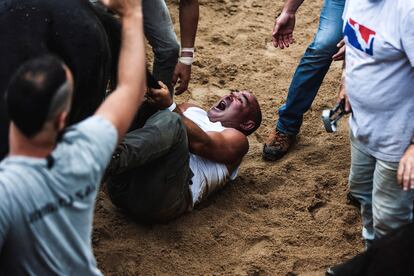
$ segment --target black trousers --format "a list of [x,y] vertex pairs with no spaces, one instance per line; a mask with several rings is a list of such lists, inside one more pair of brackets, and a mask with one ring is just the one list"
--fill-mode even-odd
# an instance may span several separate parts
[[157,222],[166,222],[181,215],[192,207],[192,202],[189,184],[192,175],[189,165],[189,154],[186,130],[179,116],[167,110],[168,111],[158,111],[147,120],[143,127],[129,132],[117,149],[109,166],[109,178],[107,182],[109,197],[114,204],[142,222],[152,223]]

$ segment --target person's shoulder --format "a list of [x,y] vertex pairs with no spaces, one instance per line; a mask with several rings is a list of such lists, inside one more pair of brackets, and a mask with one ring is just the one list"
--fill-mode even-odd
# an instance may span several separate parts
[[397,15],[396,13],[397,18],[398,18],[404,21],[409,20],[410,23],[414,21],[414,18],[412,18],[414,13],[414,0],[397,0]]
[[247,145],[248,147],[248,140],[246,135],[240,131],[234,128],[227,128],[221,132],[223,136],[225,136],[229,142],[229,143],[238,144],[242,146]]
[[54,152],[53,156],[55,156],[66,158],[70,156],[76,157],[70,161],[73,165],[77,162],[81,164],[87,161],[89,162],[100,164],[102,167],[108,161],[118,141],[118,133],[116,129],[110,121],[100,116],[95,115],[83,121],[68,128],[62,138],[57,148]]
[[98,115],[94,115],[90,117],[89,117],[78,123],[71,126],[67,129],[66,133],[79,132],[91,133],[94,130],[98,130],[105,129],[109,131],[113,131],[116,132],[115,127],[110,121],[103,117]]
[[103,117],[98,115],[94,115],[78,123],[71,126],[66,129],[61,142],[71,144],[78,140],[86,140],[92,143],[98,144],[108,142],[106,143],[115,144],[118,137],[118,133],[114,125],[108,120]]

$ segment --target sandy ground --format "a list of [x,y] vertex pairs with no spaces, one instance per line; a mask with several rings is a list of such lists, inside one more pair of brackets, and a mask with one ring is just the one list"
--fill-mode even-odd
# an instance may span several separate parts
[[[178,102],[191,100],[207,108],[228,90],[249,89],[256,94],[261,104],[264,117],[262,127],[249,138],[250,150],[243,163],[238,179],[190,213],[166,225],[145,226],[135,223],[115,209],[104,195],[100,194],[97,204],[93,238],[94,251],[100,268],[105,274],[114,275],[322,275],[326,267],[344,260],[363,250],[359,232],[360,222],[357,210],[345,203],[346,187],[350,158],[345,119],[336,135],[325,133],[320,118],[322,110],[334,104],[340,77],[340,64],[333,65],[310,111],[306,114],[303,127],[297,143],[293,150],[279,162],[271,163],[264,162],[261,158],[262,144],[277,119],[277,109],[285,100],[291,77],[300,58],[316,31],[322,0],[305,1],[298,14],[295,35],[297,43],[285,50],[275,49],[270,45],[270,36],[274,18],[281,8],[283,1],[265,0],[200,0],[200,20],[197,41],[197,61],[194,65],[189,94],[175,98]],[[173,18],[177,24],[178,7],[176,2],[168,1]]]

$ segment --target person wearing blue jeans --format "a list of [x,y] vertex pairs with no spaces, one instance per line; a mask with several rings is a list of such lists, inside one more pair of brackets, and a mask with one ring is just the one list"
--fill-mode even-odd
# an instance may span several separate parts
[[[142,6],[144,18],[144,29],[145,35],[152,48],[154,53],[153,74],[156,79],[166,84],[171,94],[173,93],[175,85],[178,81],[179,85],[174,92],[178,95],[187,90],[191,75],[191,65],[193,60],[195,39],[197,30],[199,14],[199,7],[198,0],[181,0],[179,6],[180,14],[181,52],[180,51],[180,45],[176,36],[168,8],[164,0],[142,0]],[[97,4],[100,0],[89,0],[92,4]]]
[[[342,15],[344,8],[345,0],[325,0],[320,16],[320,21],[318,29],[313,41],[308,47],[303,56],[297,68],[292,80],[288,93],[286,102],[279,110],[279,117],[276,127],[264,145],[263,152],[263,158],[272,161],[279,159],[289,150],[299,132],[303,119],[303,115],[310,107],[332,62],[332,58],[338,50],[338,44],[342,38]],[[289,46],[293,41],[293,32],[295,24],[295,14],[299,6],[302,4],[303,0],[286,0],[285,4],[281,13],[276,20],[273,35],[273,45],[282,49]]]

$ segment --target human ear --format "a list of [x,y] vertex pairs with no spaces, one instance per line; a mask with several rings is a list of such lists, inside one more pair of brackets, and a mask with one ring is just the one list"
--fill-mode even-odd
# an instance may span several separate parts
[[56,116],[55,125],[55,129],[59,132],[63,130],[66,126],[66,121],[68,114],[68,112],[67,111],[63,111]]
[[250,120],[247,121],[240,124],[240,127],[243,131],[248,132],[252,130],[255,126],[256,125],[254,121]]

